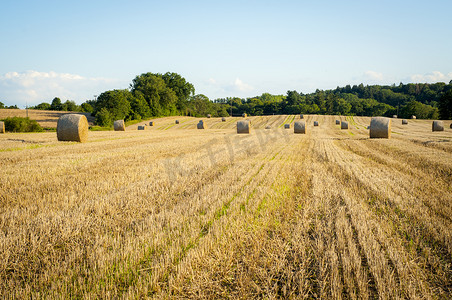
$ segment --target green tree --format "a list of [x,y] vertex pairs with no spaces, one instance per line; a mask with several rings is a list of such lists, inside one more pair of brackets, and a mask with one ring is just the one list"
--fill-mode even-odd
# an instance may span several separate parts
[[131,107],[130,102],[129,102],[133,97],[130,91],[126,90],[113,90],[104,92],[98,96],[95,107],[96,108],[94,114],[97,115],[102,109],[106,109],[109,113],[112,122],[115,120],[125,119],[129,115]]
[[177,110],[176,104],[178,99],[175,92],[170,88],[166,84],[164,80],[158,75],[151,73],[145,73],[138,76],[134,79],[131,86],[131,90],[134,96],[137,97],[140,95],[144,97],[149,106],[152,116],[158,116],[175,114]]
[[45,102],[41,103],[37,105],[34,107],[32,107],[32,109],[43,110],[51,110],[51,105],[48,103]]
[[439,114],[441,119],[452,119],[452,89],[442,95],[440,99],[438,104],[439,108]]
[[182,76],[176,73],[168,72],[160,76],[165,82],[166,86],[173,90],[177,97],[176,108],[180,111],[184,110],[187,106],[189,97],[195,93],[195,89],[193,85],[185,80]]
[[96,115],[96,124],[100,126],[107,127],[108,127],[112,126],[113,122],[113,117],[107,108],[103,107],[102,107],[98,113]]
[[50,110],[61,111],[62,109],[62,103],[60,99],[61,98],[55,97],[52,101],[51,105],[50,106]]
[[0,102],[0,109],[4,109],[5,108],[4,103]]
[[132,98],[130,102],[131,106],[131,111],[129,116],[128,119],[134,119],[139,120],[143,118],[147,118],[151,116],[151,111],[147,102],[142,94],[139,94]]
[[81,104],[81,111],[84,112],[92,113],[94,112],[94,108],[93,107],[90,103],[86,102],[85,102]]

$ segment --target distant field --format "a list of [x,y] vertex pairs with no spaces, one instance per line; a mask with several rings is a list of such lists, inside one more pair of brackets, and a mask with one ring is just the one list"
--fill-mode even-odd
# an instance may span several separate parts
[[[412,120],[402,127],[400,118],[392,121],[392,139],[369,139],[367,127],[371,119],[366,117],[306,116],[308,135],[296,135],[290,130],[282,129],[284,124],[299,120],[299,116],[249,117],[254,129],[250,135],[236,135],[235,128],[237,118],[217,118],[205,119],[208,130],[195,130],[199,118],[173,117],[154,119],[155,126],[143,131],[136,130],[137,124],[130,126],[126,132],[89,132],[88,143],[57,142],[55,133],[0,134],[0,298],[207,298],[310,298],[339,299],[452,298],[452,131],[447,120],[444,132],[431,132],[431,120]],[[341,130],[334,119],[349,120],[350,130]],[[320,127],[312,127],[313,120],[319,121]]]
[[[74,112],[58,111],[31,110],[29,108],[28,113],[28,117],[33,120],[36,120],[42,127],[47,128],[56,128],[58,119],[61,115],[69,113],[73,113]],[[23,109],[0,109],[0,119],[4,119],[8,117],[27,117],[27,111]],[[91,126],[95,118],[92,118],[89,113],[79,113],[86,115]]]

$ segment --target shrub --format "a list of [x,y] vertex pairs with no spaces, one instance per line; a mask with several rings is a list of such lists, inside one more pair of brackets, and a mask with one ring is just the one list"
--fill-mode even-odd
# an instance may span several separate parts
[[36,120],[32,120],[27,117],[28,118],[18,117],[9,117],[4,120],[5,124],[5,130],[11,132],[40,132],[44,131],[42,127],[40,126]]

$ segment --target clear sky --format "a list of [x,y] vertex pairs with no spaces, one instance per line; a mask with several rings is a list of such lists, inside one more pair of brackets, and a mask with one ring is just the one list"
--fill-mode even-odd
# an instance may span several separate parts
[[251,97],[267,92],[274,94],[285,94],[289,89],[307,93],[320,89],[331,89],[348,84],[385,84],[417,82],[449,82],[452,78],[452,0],[408,1],[383,1],[351,0],[335,1],[245,0],[209,1],[191,0],[155,1],[133,0],[125,1],[2,0],[0,4],[0,101],[8,105],[16,104],[20,107],[51,101],[54,97],[72,100],[79,104],[107,90],[128,88],[134,77],[145,72],[159,73],[176,72],[194,85],[197,94],[203,94],[212,99],[234,96]]

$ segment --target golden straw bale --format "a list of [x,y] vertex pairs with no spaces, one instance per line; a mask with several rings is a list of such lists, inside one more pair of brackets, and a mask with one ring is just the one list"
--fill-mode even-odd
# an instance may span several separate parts
[[114,131],[125,131],[126,129],[125,130],[125,125],[124,120],[118,120],[114,121]]
[[58,120],[57,127],[57,137],[58,141],[65,141],[86,142],[88,137],[88,127],[89,127],[87,119],[85,115],[79,114],[66,114],[61,116]]
[[251,122],[248,120],[237,121],[237,133],[240,134],[249,134],[251,129]]
[[443,121],[439,121],[437,120],[432,122],[432,131],[444,131],[444,126]]
[[347,121],[342,121],[341,124],[341,129],[349,129],[349,126]]
[[370,138],[385,138],[389,139],[391,136],[391,120],[390,118],[382,117],[372,117],[370,125]]
[[306,134],[307,130],[307,127],[305,121],[296,121],[298,122],[294,122],[294,133],[299,134]]

